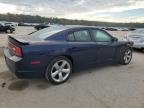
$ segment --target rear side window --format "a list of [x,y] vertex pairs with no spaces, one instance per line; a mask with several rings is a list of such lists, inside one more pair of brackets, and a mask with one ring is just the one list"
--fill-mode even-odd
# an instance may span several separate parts
[[74,41],[75,40],[74,35],[73,33],[68,35],[68,40],[70,41]]
[[75,41],[86,42],[91,41],[91,37],[88,31],[86,30],[81,30],[83,31],[79,31],[69,34],[68,36],[68,40],[71,41]]
[[104,32],[105,31],[97,30],[92,30],[92,34],[93,34],[95,40],[99,42],[110,42],[112,40],[111,36]]

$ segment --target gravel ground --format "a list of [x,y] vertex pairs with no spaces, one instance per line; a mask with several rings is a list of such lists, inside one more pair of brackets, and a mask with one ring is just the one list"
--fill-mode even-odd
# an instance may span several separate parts
[[[0,56],[0,108],[144,108],[144,62],[143,64],[144,58],[144,53],[139,51],[134,51],[132,62],[126,66],[116,65],[112,65],[100,66],[94,69],[87,70],[79,72],[73,73],[72,77],[65,83],[61,85],[52,85],[44,80],[40,79],[19,79],[14,76],[7,68],[5,64],[3,56]],[[20,33],[21,34],[25,34],[35,29],[28,27],[22,27],[17,29]],[[113,32],[111,33],[120,37],[127,34],[124,32]],[[5,43],[6,37],[1,37],[4,41],[2,45],[6,45]],[[1,35],[6,35],[5,33]]]

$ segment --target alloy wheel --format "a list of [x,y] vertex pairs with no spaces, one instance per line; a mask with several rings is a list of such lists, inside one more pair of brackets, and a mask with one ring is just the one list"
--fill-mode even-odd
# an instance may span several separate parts
[[132,51],[130,49],[126,51],[124,55],[124,61],[126,64],[130,62],[132,57]]
[[60,60],[56,62],[55,62],[52,67],[51,70],[51,78],[56,82],[62,82],[68,78],[70,74],[71,68],[71,67],[68,61],[64,60]]

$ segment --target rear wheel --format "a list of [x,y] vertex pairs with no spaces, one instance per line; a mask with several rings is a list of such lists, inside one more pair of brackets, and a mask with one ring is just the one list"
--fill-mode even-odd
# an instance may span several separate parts
[[124,49],[120,56],[120,58],[119,63],[123,65],[126,65],[130,63],[132,58],[132,49],[131,48],[127,48],[125,49]]
[[59,84],[63,83],[68,80],[72,72],[72,65],[71,61],[67,58],[63,56],[59,56],[61,57],[58,57],[52,60],[47,68],[46,73],[45,71],[45,76],[46,80],[48,80],[53,83],[55,84]]

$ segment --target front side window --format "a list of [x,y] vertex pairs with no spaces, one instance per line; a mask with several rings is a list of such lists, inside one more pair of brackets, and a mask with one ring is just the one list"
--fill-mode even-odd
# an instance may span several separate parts
[[111,35],[110,37],[107,33],[103,32],[105,31],[97,30],[92,30],[92,34],[93,34],[95,40],[99,42],[108,42],[112,41]]

